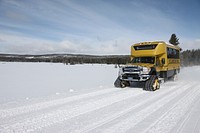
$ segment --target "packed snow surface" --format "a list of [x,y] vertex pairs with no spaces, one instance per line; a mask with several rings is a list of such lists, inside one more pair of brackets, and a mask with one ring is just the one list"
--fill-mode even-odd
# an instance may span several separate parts
[[161,84],[161,88],[154,92],[143,91],[141,85],[131,84],[131,87],[121,89],[113,87],[113,83],[117,77],[118,69],[111,65],[70,65],[46,63],[8,63],[0,62],[0,133],[25,132],[52,132],[50,133],[61,132],[65,133],[74,132],[87,132],[94,133],[98,132],[109,133],[122,133],[126,132],[135,133],[200,133],[200,117],[199,113],[200,107],[200,85],[199,80],[200,70],[200,66],[182,68],[177,81],[171,81]]

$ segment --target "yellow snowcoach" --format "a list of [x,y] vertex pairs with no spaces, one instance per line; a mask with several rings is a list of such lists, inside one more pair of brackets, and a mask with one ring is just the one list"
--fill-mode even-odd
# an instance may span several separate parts
[[172,45],[166,44],[165,42],[159,41],[155,41],[157,42],[144,42],[135,44],[131,46],[131,63],[124,66],[120,68],[119,72],[119,76],[115,82],[115,86],[124,88],[122,87],[130,86],[130,82],[144,82],[144,86],[143,89],[149,91],[154,91],[160,88],[160,81],[170,79],[175,80],[178,72],[180,72],[180,47]]

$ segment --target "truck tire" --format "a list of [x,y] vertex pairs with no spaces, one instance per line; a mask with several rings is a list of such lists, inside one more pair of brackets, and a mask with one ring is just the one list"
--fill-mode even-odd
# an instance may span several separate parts
[[169,81],[176,81],[178,79],[177,75],[178,71],[176,70],[175,69],[173,76],[169,77]]
[[131,85],[130,84],[128,81],[126,81],[120,80],[120,77],[118,77],[114,83],[114,86],[118,88],[124,88]]
[[149,79],[145,82],[143,90],[150,91],[154,91],[160,88],[160,84],[158,79],[156,75],[151,75]]
[[177,79],[177,74],[174,74],[173,76],[169,78],[169,81],[176,81]]
[[121,81],[119,76],[114,83],[114,86],[118,88],[121,88]]
[[130,84],[128,81],[123,81],[122,79],[120,86],[121,84],[121,88],[124,88],[131,85]]

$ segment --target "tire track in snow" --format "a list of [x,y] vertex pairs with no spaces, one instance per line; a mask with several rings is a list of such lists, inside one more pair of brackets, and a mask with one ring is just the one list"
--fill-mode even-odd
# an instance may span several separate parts
[[147,128],[144,132],[145,133],[169,133],[172,129],[179,121],[182,116],[187,112],[188,108],[200,94],[200,91],[198,86],[197,86],[190,92],[175,104],[164,114],[155,122]]
[[185,116],[180,119],[182,120],[179,120],[179,122],[171,132],[178,133],[199,133],[200,130],[198,130],[200,117],[198,112],[200,108],[200,100],[199,98],[196,102],[195,101],[193,106],[193,103],[190,107],[190,109],[188,109],[188,111]]
[[34,111],[38,111],[43,109],[48,108],[55,106],[61,105],[74,101],[81,100],[87,98],[101,95],[114,92],[119,91],[119,89],[114,88],[112,89],[106,89],[99,91],[97,91],[93,92],[80,95],[77,95],[65,98],[54,100],[44,102],[31,105],[24,106],[8,109],[1,109],[0,112],[0,117],[1,119],[4,118],[10,117],[26,113],[29,113]]
[[193,132],[194,133],[199,133],[200,131],[200,125],[199,127],[200,123],[200,117],[199,115],[198,120],[195,125]]
[[123,133],[132,128],[140,122],[142,121],[147,117],[160,108],[169,102],[174,98],[183,93],[190,88],[196,84],[193,83],[191,84],[189,84],[184,87],[180,88],[177,90],[166,96],[161,99],[158,99],[155,103],[151,104],[150,105],[139,112],[136,112],[135,114],[128,118],[118,123],[117,123],[104,131],[104,132],[115,133]]
[[[110,97],[112,97],[120,94],[123,95],[123,94],[128,92],[125,92],[130,90],[126,89],[128,90],[119,89],[121,90],[115,91],[116,92],[107,93],[100,95],[89,97],[83,99],[77,100],[60,105],[56,105],[52,107],[42,109],[42,110],[35,111],[28,113],[26,113],[18,115],[11,117],[4,118],[2,119],[2,123],[1,123],[2,125],[8,123],[13,124],[11,123],[15,123],[15,121],[22,121],[26,119],[27,118],[32,119],[30,118],[35,118],[36,116],[40,116],[42,114],[55,111],[58,110],[66,109],[69,108],[69,109],[71,108],[75,108],[80,105],[94,102],[94,101],[102,99],[109,96]],[[133,93],[139,93],[143,91],[138,89],[133,91],[135,92]],[[145,94],[144,92],[143,94]]]
[[69,119],[86,113],[97,110],[101,108],[105,107],[120,101],[127,99],[131,97],[134,97],[147,92],[143,91],[127,90],[126,91],[122,91],[123,93],[118,94],[111,97],[105,97],[101,99],[94,101],[90,103],[87,103],[79,105],[73,108],[67,108],[61,109],[47,113],[45,113],[35,117],[36,118],[28,118],[22,121],[20,121],[13,123],[9,123],[2,125],[0,131],[3,132],[13,132],[11,131],[20,132],[26,132],[38,130],[48,126],[50,126],[56,123],[58,123]]
[[149,104],[147,103],[155,100],[158,99],[158,98],[163,96],[167,94],[167,93],[171,93],[171,90],[172,92],[175,88],[178,88],[184,85],[182,84],[181,84],[177,87],[177,86],[167,89],[165,90],[167,91],[162,91],[158,94],[160,95],[153,95],[149,98],[147,99],[149,100],[143,100],[143,101],[136,104],[135,105],[125,109],[110,116],[106,118],[105,118],[102,120],[95,122],[90,125],[86,126],[80,130],[76,131],[79,132],[88,132],[94,130],[99,127],[112,121],[132,111],[135,109],[140,107],[146,104]]
[[[183,133],[183,130],[187,123],[188,124],[189,123],[189,119],[191,118],[194,112],[193,111],[194,106],[196,109],[196,104],[199,104],[200,102],[200,98],[198,101],[193,104],[195,105],[190,108],[192,109],[188,109],[188,113],[187,111],[185,117],[181,120],[179,120],[183,122],[180,122],[179,126],[178,124],[175,130],[173,130],[173,132],[178,133]],[[197,121],[195,125],[198,123]],[[196,133],[194,131],[192,133]],[[191,130],[189,131],[191,132]]]

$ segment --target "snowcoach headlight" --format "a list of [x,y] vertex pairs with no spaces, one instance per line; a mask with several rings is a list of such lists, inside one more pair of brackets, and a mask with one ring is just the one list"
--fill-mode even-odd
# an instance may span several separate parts
[[149,74],[150,70],[150,68],[144,67],[143,66],[141,73],[144,74]]

